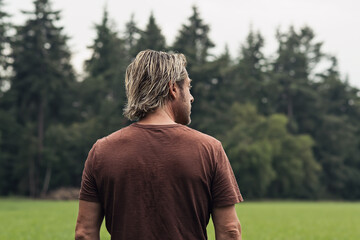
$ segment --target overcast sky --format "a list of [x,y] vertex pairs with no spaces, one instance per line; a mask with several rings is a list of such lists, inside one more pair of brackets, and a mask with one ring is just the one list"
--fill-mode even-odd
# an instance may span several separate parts
[[[69,42],[73,55],[73,63],[77,71],[81,72],[83,61],[89,57],[90,53],[87,48],[95,38],[94,24],[100,22],[104,8],[107,4],[110,17],[115,23],[120,34],[124,31],[125,23],[129,21],[131,14],[135,13],[135,20],[140,28],[145,27],[152,10],[156,20],[166,38],[168,46],[172,44],[182,24],[187,23],[187,19],[192,13],[192,6],[196,5],[204,22],[210,25],[210,36],[216,46],[212,53],[217,54],[223,51],[225,44],[227,44],[233,57],[238,56],[240,47],[249,31],[250,27],[261,32],[265,39],[265,53],[269,55],[275,52],[276,48],[275,32],[277,27],[286,31],[290,25],[294,25],[297,29],[305,25],[311,26],[316,35],[316,40],[324,42],[323,50],[338,57],[340,69],[343,76],[348,75],[351,86],[360,87],[360,1],[356,0],[183,0],[179,1],[163,0],[129,0],[125,1],[115,0],[52,0],[54,10],[62,10],[61,24],[65,27],[64,32],[72,38]],[[12,14],[12,23],[21,24],[26,20],[19,10],[33,10],[33,0],[4,0],[5,10]]]

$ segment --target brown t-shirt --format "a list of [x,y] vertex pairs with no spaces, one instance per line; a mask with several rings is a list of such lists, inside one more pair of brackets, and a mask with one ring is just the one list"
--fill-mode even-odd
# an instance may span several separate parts
[[220,142],[216,139],[185,126],[177,124],[169,125],[143,125],[135,123],[97,141],[89,153],[83,173],[80,195],[80,200],[99,202],[103,206],[107,228],[113,239],[197,239],[207,239],[206,228],[213,207],[218,207],[235,204],[243,200],[228,160]]

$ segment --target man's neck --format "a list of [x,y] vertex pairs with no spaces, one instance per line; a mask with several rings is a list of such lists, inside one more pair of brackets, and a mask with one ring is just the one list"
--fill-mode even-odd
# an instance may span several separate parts
[[152,112],[148,113],[147,114],[144,118],[138,121],[139,124],[156,125],[162,125],[175,124],[174,117],[172,113],[172,111],[166,107],[162,107],[164,108],[159,108]]

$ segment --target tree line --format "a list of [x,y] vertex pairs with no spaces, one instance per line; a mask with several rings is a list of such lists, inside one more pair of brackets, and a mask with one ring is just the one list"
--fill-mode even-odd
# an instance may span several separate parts
[[337,58],[323,51],[322,42],[316,41],[314,32],[308,25],[298,29],[291,25],[286,31],[276,30],[277,50],[270,56],[266,56],[263,51],[265,41],[260,32],[251,29],[234,59],[227,48],[219,55],[210,54],[215,44],[209,37],[210,27],[201,17],[198,9],[193,7],[192,15],[182,25],[173,43],[169,45],[152,13],[144,30],[138,27],[133,15],[120,34],[113,25],[106,9],[100,22],[95,25],[96,36],[90,48],[92,56],[83,63],[85,76],[81,79],[76,75],[71,64],[71,52],[67,43],[69,38],[58,23],[61,18],[60,11],[53,11],[50,0],[34,0],[34,10],[22,12],[28,19],[21,25],[12,25],[4,1],[0,1],[0,195],[24,195],[37,197],[57,188],[79,186],[84,162],[91,146],[98,139],[131,123],[122,116],[122,110],[126,101],[124,86],[124,75],[127,66],[138,52],[145,49],[180,52],[186,55],[188,62],[187,68],[193,83],[192,93],[195,99],[193,106],[191,127],[212,135],[221,140],[230,160],[243,195],[247,198],[350,199],[360,199],[360,92],[340,76]]

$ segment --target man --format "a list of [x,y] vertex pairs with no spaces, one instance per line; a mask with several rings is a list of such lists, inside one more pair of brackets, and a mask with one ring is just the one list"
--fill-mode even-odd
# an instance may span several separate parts
[[106,227],[113,239],[191,239],[207,239],[206,228],[211,214],[217,239],[241,239],[241,229],[234,205],[242,200],[232,169],[219,141],[184,125],[190,124],[191,103],[195,100],[190,93],[191,83],[185,68],[186,62],[184,55],[145,50],[139,53],[127,69],[125,81],[128,102],[123,114],[129,119],[138,121],[96,142],[90,151],[84,167],[80,195],[79,210],[75,239],[99,239],[99,231],[104,215],[106,220]]

